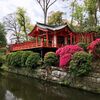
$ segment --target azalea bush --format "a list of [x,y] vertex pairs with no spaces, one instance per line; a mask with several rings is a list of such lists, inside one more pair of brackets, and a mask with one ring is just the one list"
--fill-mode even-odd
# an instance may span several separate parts
[[60,57],[60,65],[61,67],[65,67],[69,65],[68,64],[70,61],[72,56],[69,52],[69,54],[65,54],[65,55]]
[[92,67],[91,68],[92,59],[92,55],[86,52],[82,51],[78,52],[77,52],[73,55],[72,60],[71,59],[69,66],[70,64],[69,69],[70,73],[75,76],[81,76],[86,75],[91,71]]
[[44,57],[44,64],[50,66],[56,66],[58,63],[58,58],[54,52],[47,52]]
[[100,58],[100,38],[97,39],[91,43],[90,44],[87,49],[88,49],[90,53],[95,54],[93,55]]
[[83,51],[83,48],[79,47],[81,46],[75,45],[67,45],[67,46],[60,48],[56,51],[56,55],[59,56],[60,60],[59,66],[62,68],[63,68],[67,67],[71,59],[73,54],[79,51]]

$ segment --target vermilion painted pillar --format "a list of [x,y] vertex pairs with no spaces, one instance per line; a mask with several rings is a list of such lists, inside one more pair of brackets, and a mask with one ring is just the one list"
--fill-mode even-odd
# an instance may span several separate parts
[[36,48],[38,45],[38,37],[36,35]]
[[72,33],[70,33],[70,44],[72,44]]
[[91,34],[91,43],[93,40],[93,34]]
[[48,48],[48,41],[49,37],[48,39],[48,33],[46,33],[46,45]]
[[57,47],[57,37],[55,33],[54,34],[54,47]]
[[41,45],[43,48],[44,44],[44,37],[41,37]]
[[74,44],[76,44],[76,39],[74,34],[73,37],[74,41],[73,39]]
[[65,37],[65,44],[69,43],[67,41],[67,37]]
[[52,47],[54,47],[54,35],[52,38]]

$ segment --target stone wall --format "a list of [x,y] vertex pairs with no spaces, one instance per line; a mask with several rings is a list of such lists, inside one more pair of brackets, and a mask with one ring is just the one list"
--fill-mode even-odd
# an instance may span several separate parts
[[74,77],[70,75],[70,74],[65,71],[64,70],[52,67],[50,70],[42,69],[37,70],[37,74],[39,77],[40,78],[48,81],[52,81],[57,83],[69,86],[76,88],[77,88],[89,91],[96,93],[100,93],[100,74],[99,72],[97,73],[98,72],[94,73],[96,72],[91,72],[88,76],[80,77]]
[[64,85],[72,87],[81,89],[89,91],[96,93],[100,93],[100,72],[91,72],[88,76],[82,77],[74,77],[70,75],[70,74],[63,70],[59,68],[55,67],[50,67],[44,68],[46,69],[41,68],[34,70],[24,68],[20,69],[11,68],[7,69],[2,67],[2,69],[3,69],[9,72],[13,72],[14,73],[23,75],[36,78],[48,81],[53,82]]

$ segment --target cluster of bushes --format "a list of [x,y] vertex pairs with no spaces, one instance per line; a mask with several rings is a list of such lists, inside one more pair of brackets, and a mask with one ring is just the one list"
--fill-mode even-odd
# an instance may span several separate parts
[[75,76],[80,76],[88,74],[92,68],[91,66],[92,60],[92,54],[91,54],[87,52],[86,51],[87,45],[84,43],[80,43],[76,45],[68,45],[64,47],[60,48],[56,51],[56,55],[59,56],[60,61],[59,63],[59,67],[66,69],[70,72],[70,74],[74,75]]
[[8,66],[21,67],[29,67],[34,68],[38,66],[38,63],[40,59],[40,57],[39,53],[37,53],[30,51],[19,51],[11,53],[6,56],[6,61]]
[[[41,58],[39,53],[37,53],[30,51],[16,51],[18,52],[13,52],[7,55],[6,57],[6,61],[8,66],[21,67],[28,67],[35,68],[39,65],[41,65]],[[49,52],[44,55],[44,60],[42,64],[46,65],[47,66],[57,66],[58,62],[58,58],[54,52]]]

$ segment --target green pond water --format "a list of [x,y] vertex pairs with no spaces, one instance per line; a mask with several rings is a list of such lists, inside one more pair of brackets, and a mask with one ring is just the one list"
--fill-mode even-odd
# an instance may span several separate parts
[[31,78],[27,78],[23,76],[18,75],[5,72],[0,71],[0,100],[100,100],[100,96],[99,94],[95,94],[83,91],[76,89],[74,89],[62,86],[55,84],[49,83],[42,81]]

